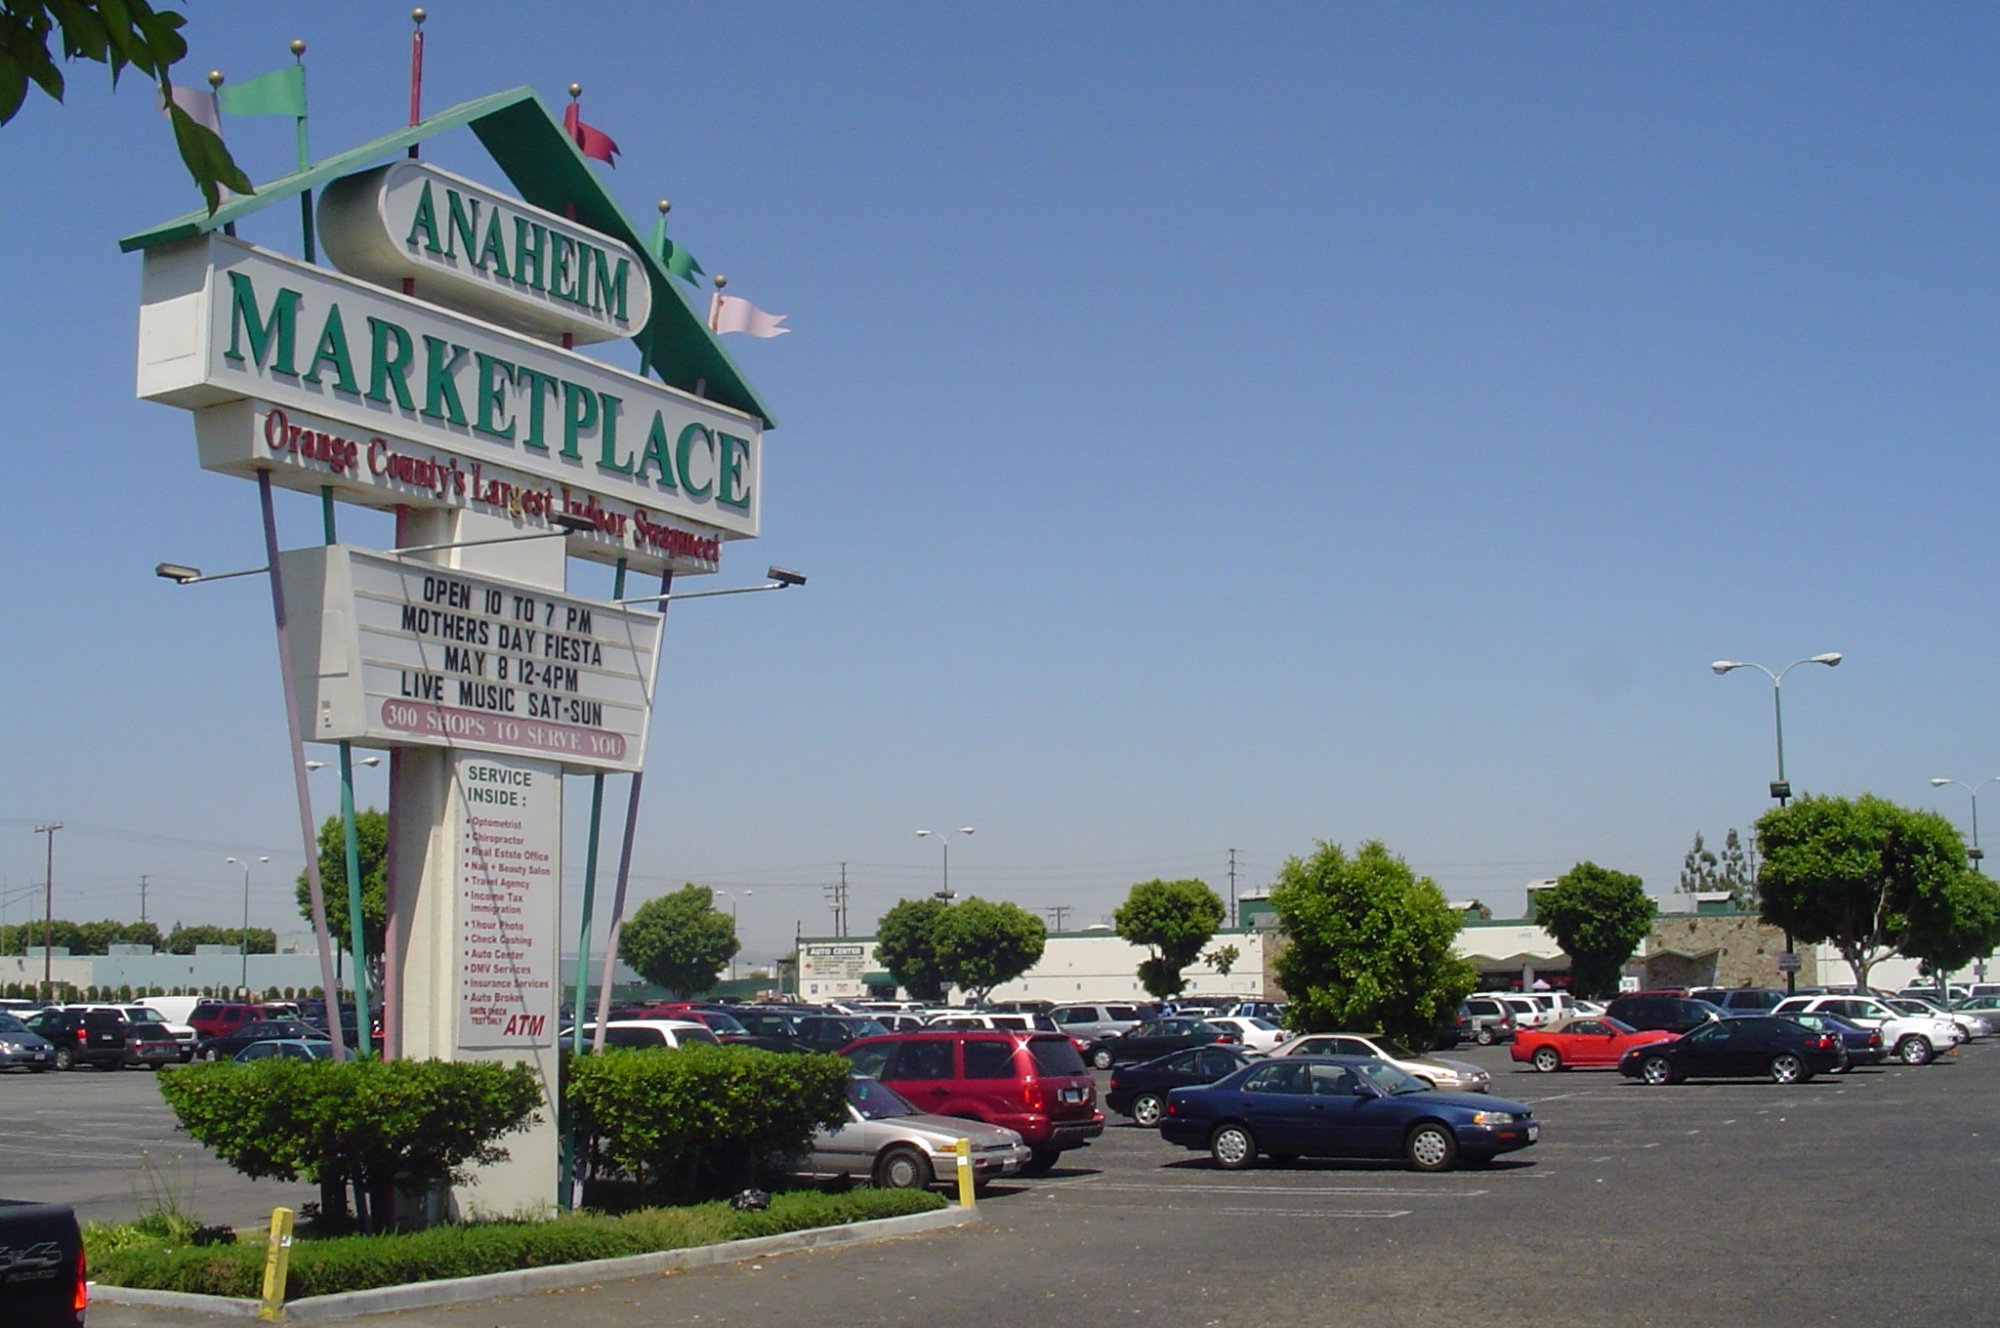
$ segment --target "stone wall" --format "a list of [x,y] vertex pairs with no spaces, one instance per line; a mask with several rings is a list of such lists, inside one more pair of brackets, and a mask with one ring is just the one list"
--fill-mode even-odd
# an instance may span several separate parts
[[[1721,986],[1785,987],[1785,975],[1777,969],[1777,956],[1785,950],[1782,930],[1761,923],[1753,914],[1675,915],[1659,917],[1641,948],[1642,985],[1647,989],[1666,987]],[[1819,983],[1813,946],[1800,946],[1801,968],[1796,979],[1801,986]]]

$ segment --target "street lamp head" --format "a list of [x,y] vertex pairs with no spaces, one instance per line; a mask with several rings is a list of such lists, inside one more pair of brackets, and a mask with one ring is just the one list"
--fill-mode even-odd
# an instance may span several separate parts
[[162,562],[156,565],[155,575],[163,579],[169,579],[181,585],[200,579],[201,573],[198,568]]
[[326,763],[318,760],[307,760],[304,764],[307,771],[316,771],[326,767]]
[[966,826],[958,829],[957,833],[967,835],[975,833],[974,827]]
[[915,832],[916,837],[922,838],[932,836],[933,832],[926,829],[920,829]]
[[1941,787],[1953,782],[1949,778],[1933,777],[1928,782],[1934,787]]
[[770,566],[767,571],[767,577],[781,587],[800,586],[806,584],[807,578],[805,574],[789,569],[777,566]]
[[1838,652],[1828,652],[1810,657],[1809,662],[1826,665],[1830,667],[1837,666],[1842,662],[1843,656]]
[[566,512],[559,512],[550,517],[550,523],[569,533],[590,533],[596,530],[596,524],[588,517]]
[[1725,674],[1730,671],[1747,666],[1740,662],[1725,660],[1716,660],[1711,665],[1712,670],[1718,675]]

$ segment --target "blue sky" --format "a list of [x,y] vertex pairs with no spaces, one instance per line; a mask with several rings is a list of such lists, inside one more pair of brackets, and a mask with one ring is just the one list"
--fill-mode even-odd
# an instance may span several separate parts
[[[675,236],[796,333],[730,347],[782,421],[765,443],[763,539],[730,547],[715,585],[744,583],[775,562],[810,573],[805,590],[684,605],[672,614],[633,888],[641,899],[693,879],[734,891],[751,960],[829,927],[821,890],[847,872],[858,931],[898,898],[936,888],[940,853],[914,829],[976,826],[950,855],[957,888],[1096,922],[1140,879],[1187,876],[1258,889],[1290,854],[1378,837],[1451,894],[1517,911],[1523,883],[1595,859],[1670,892],[1691,837],[1753,822],[1774,766],[1769,682],[1707,669],[1720,656],[1772,665],[1836,649],[1847,661],[1786,679],[1787,773],[1800,791],[1878,794],[1968,819],[1965,791],[1926,783],[1999,774],[1994,678],[2000,647],[1979,551],[1994,513],[2000,12],[1979,6],[648,6],[430,4],[425,109],[528,83],[558,109],[570,80],[625,154],[605,179],[642,226],[669,197]],[[39,912],[44,820],[55,820],[58,914],[133,917],[143,872],[155,919],[230,923],[242,902],[231,854],[270,854],[253,881],[253,921],[295,929],[289,882],[301,865],[265,590],[253,579],[177,591],[150,574],[162,558],[224,569],[262,561],[254,486],[198,470],[186,414],[132,397],[139,263],[115,242],[195,201],[145,89],[79,65],[65,107],[38,97],[0,135],[0,350],[12,516],[0,529],[8,630],[0,639],[0,895],[8,922]],[[407,6],[194,6],[187,69],[250,78],[305,38],[316,156],[393,130],[407,115]],[[231,119],[228,138],[255,179],[290,168],[289,123]],[[475,140],[459,133],[425,151],[446,168],[500,182]],[[311,505],[280,506],[286,544],[317,542]],[[293,211],[244,233],[290,251]],[[379,520],[346,516],[349,538],[386,545]],[[573,814],[566,875],[580,882],[584,840]],[[603,594],[602,571],[575,565],[573,587]]]

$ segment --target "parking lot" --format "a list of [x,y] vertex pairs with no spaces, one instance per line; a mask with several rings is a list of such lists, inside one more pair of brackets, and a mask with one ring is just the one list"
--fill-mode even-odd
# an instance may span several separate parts
[[[816,1322],[974,1327],[1095,1320],[1177,1325],[1399,1325],[1481,1320],[1515,1324],[1974,1324],[1991,1320],[1992,1282],[1982,1237],[1999,1211],[2000,1044],[1967,1047],[1953,1063],[1863,1070],[1788,1088],[1755,1081],[1643,1087],[1602,1071],[1539,1075],[1511,1063],[1504,1048],[1460,1050],[1495,1073],[1495,1095],[1530,1102],[1545,1125],[1541,1144],[1484,1168],[1421,1176],[1393,1165],[1311,1162],[1231,1173],[1115,1118],[1103,1138],[1045,1177],[996,1186],[977,1227],[852,1249],[818,1252],[576,1291],[374,1318],[401,1328],[589,1328],[645,1322],[764,1325],[794,1321],[808,1304]],[[76,1076],[64,1099],[152,1090],[144,1076]],[[197,1322],[194,1318],[100,1306],[90,1317],[97,1326]],[[9,1104],[66,1087],[64,1077],[0,1082]],[[136,1113],[118,1117],[131,1140],[165,1136],[163,1109],[152,1126]],[[197,1194],[233,1203],[262,1197],[214,1186],[199,1167]],[[6,1153],[9,1192],[28,1183]],[[60,1169],[39,1167],[38,1186]]]

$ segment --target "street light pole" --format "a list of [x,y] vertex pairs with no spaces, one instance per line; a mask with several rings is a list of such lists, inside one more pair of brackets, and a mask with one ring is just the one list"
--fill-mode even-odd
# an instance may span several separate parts
[[[1740,668],[1755,668],[1771,679],[1773,685],[1777,764],[1777,778],[1770,786],[1771,796],[1778,800],[1781,807],[1788,806],[1791,791],[1785,775],[1782,727],[1782,680],[1791,669],[1807,663],[1837,667],[1844,657],[1838,652],[1824,652],[1814,656],[1794,661],[1775,673],[1763,665],[1743,661],[1717,660],[1710,666],[1718,676]],[[1784,931],[1786,952],[1796,962],[1791,931],[1788,926]],[[1787,993],[1796,991],[1796,969],[1788,969],[1786,973]]]
[[54,833],[64,827],[58,822],[36,826],[33,833],[47,835],[46,847],[44,957],[44,975],[40,997],[45,1003],[53,999],[51,958],[52,954],[52,874]]
[[920,829],[915,832],[918,838],[932,837],[938,840],[943,851],[943,865],[942,888],[934,897],[949,904],[955,897],[949,886],[949,839],[952,834],[971,835],[975,833],[975,828],[966,826],[953,831],[936,832],[926,829]]
[[1949,784],[1965,788],[1970,795],[1971,807],[1971,845],[1967,854],[1976,871],[1982,872],[1983,851],[1979,846],[1977,803],[1979,790],[1987,784],[2000,782],[2000,775],[1980,781],[1976,786],[1959,780],[1934,776],[1929,782],[1934,787],[1942,787]]
[[[741,947],[740,934],[737,925],[739,917],[738,907],[740,900],[735,892],[723,889],[712,889],[712,894],[725,895],[731,899],[732,932],[736,935],[738,951],[732,953],[730,960],[730,973],[729,980],[733,983],[737,976],[737,957]],[[746,889],[743,893],[744,898],[754,897],[754,891]]]
[[[239,935],[239,945],[241,964],[239,988],[247,994],[248,925],[250,897],[250,863],[247,856],[242,859],[232,856],[225,858],[226,863],[237,864],[243,868],[244,881],[242,925]],[[260,856],[255,860],[260,863],[269,863],[269,856]]]

